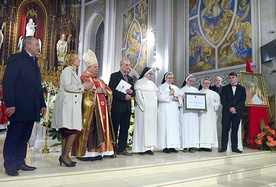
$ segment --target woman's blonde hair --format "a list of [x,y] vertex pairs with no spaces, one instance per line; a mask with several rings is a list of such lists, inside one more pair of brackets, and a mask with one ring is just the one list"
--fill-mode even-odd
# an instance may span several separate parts
[[69,53],[65,55],[64,61],[64,65],[67,66],[71,66],[75,59],[76,55],[77,55],[79,54],[75,51],[71,51],[73,52],[69,52]]

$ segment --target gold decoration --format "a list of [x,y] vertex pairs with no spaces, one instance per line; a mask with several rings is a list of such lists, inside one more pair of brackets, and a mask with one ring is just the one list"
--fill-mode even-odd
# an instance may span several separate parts
[[32,9],[28,9],[27,12],[26,16],[29,16],[37,18],[37,10]]
[[49,122],[43,122],[45,123],[46,131],[45,137],[44,148],[42,149],[42,153],[49,153],[49,150],[47,145],[48,137],[48,128]]

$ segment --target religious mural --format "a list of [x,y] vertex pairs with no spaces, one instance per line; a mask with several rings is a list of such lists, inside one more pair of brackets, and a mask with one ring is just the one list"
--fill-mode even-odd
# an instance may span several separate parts
[[198,0],[190,0],[189,3],[189,71],[190,73],[210,70],[243,64],[245,63],[246,59],[252,59],[252,36],[251,13],[251,7],[250,0],[208,0],[204,1]]
[[130,60],[131,66],[134,69],[140,74],[147,63],[147,41],[148,19],[148,0],[143,0],[130,9],[123,14],[123,18],[122,49],[122,54],[123,58],[126,58]]

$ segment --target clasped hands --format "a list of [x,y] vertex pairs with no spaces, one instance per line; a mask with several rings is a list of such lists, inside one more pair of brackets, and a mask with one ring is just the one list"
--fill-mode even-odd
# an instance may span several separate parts
[[230,110],[231,114],[236,114],[237,113],[235,108],[234,107],[230,107],[229,112]]

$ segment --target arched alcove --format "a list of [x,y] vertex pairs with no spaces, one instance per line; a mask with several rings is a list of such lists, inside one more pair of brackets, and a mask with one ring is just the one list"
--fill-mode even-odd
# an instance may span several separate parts
[[100,70],[98,74],[100,78],[102,76],[103,62],[103,53],[104,37],[104,23],[102,22],[99,27],[96,34],[96,40],[95,53],[97,57],[99,64],[99,70]]
[[85,30],[84,40],[84,52],[85,52],[89,49],[90,49],[95,52],[96,55],[99,63],[99,77],[101,77],[102,73],[103,53],[104,33],[104,25],[103,18],[100,14],[96,13],[94,13],[87,22]]

